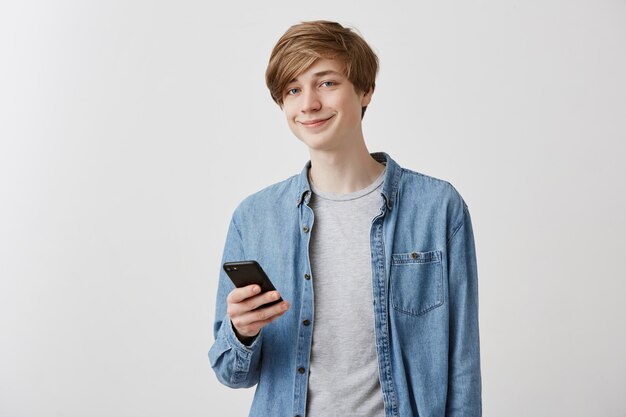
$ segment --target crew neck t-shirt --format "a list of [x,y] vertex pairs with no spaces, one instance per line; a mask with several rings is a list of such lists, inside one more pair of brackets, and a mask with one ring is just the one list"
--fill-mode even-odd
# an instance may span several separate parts
[[312,193],[310,205],[314,213],[314,219],[309,250],[312,274],[314,307],[313,331],[307,395],[307,417],[345,416],[372,417],[384,416],[384,407],[376,353],[370,240],[372,220],[380,214],[383,201],[381,193],[386,167],[382,174],[366,188],[347,194],[322,193],[310,180]]

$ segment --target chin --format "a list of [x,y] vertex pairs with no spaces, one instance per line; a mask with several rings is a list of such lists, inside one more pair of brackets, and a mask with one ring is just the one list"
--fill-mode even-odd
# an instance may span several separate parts
[[337,147],[337,143],[332,140],[308,140],[302,141],[308,148],[309,150],[322,151],[329,151]]

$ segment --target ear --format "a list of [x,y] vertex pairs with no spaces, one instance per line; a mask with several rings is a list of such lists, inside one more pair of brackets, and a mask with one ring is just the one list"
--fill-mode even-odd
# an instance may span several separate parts
[[368,106],[371,100],[373,93],[374,89],[370,86],[369,90],[364,94],[361,100],[361,106],[364,107]]

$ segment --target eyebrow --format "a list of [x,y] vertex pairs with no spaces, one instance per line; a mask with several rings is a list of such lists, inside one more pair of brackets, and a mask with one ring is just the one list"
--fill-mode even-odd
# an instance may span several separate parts
[[[313,77],[317,78],[325,76],[330,74],[337,75],[343,77],[343,74],[333,70],[325,70],[323,71],[317,72],[313,74]],[[291,80],[290,83],[296,82],[298,81],[297,78],[295,78]]]

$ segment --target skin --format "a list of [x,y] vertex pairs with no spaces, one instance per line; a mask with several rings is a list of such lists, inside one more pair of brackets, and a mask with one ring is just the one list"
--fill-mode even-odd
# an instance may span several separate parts
[[[372,88],[367,92],[357,92],[354,86],[343,74],[343,64],[337,60],[319,59],[306,70],[294,79],[285,89],[282,109],[286,117],[289,128],[309,149],[311,164],[309,174],[310,180],[320,191],[332,193],[350,193],[367,187],[383,172],[384,166],[372,158],[366,146],[362,132],[361,109],[369,104],[373,93]],[[277,291],[259,294],[260,289],[256,284],[246,287],[233,289],[227,299],[227,311],[237,335],[242,342],[249,344],[262,328],[284,314],[291,306],[285,301],[272,306],[252,311],[257,307],[281,297]],[[309,123],[317,120],[322,123]]]
[[[339,61],[327,59],[318,59],[314,64],[301,74],[288,85],[283,100],[283,109],[290,130],[308,147],[311,161],[310,178],[316,187],[323,192],[338,193],[350,193],[367,187],[383,172],[384,166],[373,159],[366,147],[362,130],[361,109],[370,103],[373,93],[371,88],[367,93],[355,91],[355,87],[343,74],[343,64]],[[305,121],[331,118],[321,126],[307,126]],[[339,74],[315,75],[327,71],[333,71]]]
[[260,288],[258,285],[250,285],[242,288],[237,288],[230,292],[227,298],[227,313],[235,329],[235,333],[242,342],[247,343],[260,332],[261,328],[270,323],[285,313],[288,309],[290,305],[285,301],[276,304],[272,306],[251,311],[262,305],[280,298],[278,291],[272,291],[259,294]]

